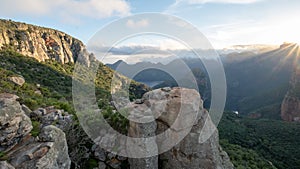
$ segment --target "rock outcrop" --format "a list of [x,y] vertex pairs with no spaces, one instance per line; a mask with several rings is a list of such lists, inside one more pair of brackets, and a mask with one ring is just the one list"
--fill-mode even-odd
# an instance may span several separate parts
[[32,128],[31,120],[30,119],[23,111],[21,105],[17,102],[18,96],[6,93],[2,93],[4,94],[0,94],[0,151],[10,150],[13,147],[24,137],[29,134]]
[[0,150],[3,154],[5,161],[1,161],[0,168],[30,169],[34,168],[39,169],[69,169],[71,162],[68,155],[68,148],[65,135],[63,131],[55,126],[49,125],[42,128],[39,134],[39,137],[33,138],[30,133],[33,127],[30,118],[24,113],[23,109],[29,111],[27,107],[21,106],[17,100],[18,97],[14,95],[5,93],[6,94],[0,94],[0,140],[1,138]]
[[24,55],[30,56],[35,58],[40,61],[44,61],[50,59],[56,60],[62,63],[73,63],[77,60],[87,65],[89,65],[90,60],[94,60],[94,56],[86,51],[84,44],[80,41],[62,32],[52,29],[35,26],[23,23],[16,22],[5,20],[0,20],[0,48],[11,47],[18,52]]
[[300,122],[300,100],[299,98],[287,95],[286,95],[282,103],[281,108],[281,116],[284,121],[288,121],[291,122],[293,121]]
[[29,141],[26,143],[22,143],[16,150],[9,154],[9,163],[13,165],[15,168],[30,169],[34,168],[41,169],[69,169],[71,162],[68,155],[68,149],[66,140],[64,132],[58,128],[54,126],[50,125],[50,126],[43,127],[39,136],[40,141]]
[[0,161],[0,169],[16,169],[14,167],[5,161]]
[[9,80],[18,85],[21,86],[25,83],[25,79],[21,76],[13,76],[9,78]]
[[[130,167],[134,169],[143,168],[184,169],[229,169],[234,168],[228,157],[227,153],[223,151],[219,144],[218,132],[211,121],[207,111],[203,108],[203,104],[197,91],[191,89],[177,88],[164,88],[151,91],[145,94],[142,99],[134,103],[129,106],[130,114],[141,118],[149,115],[149,107],[156,120],[148,123],[142,123],[130,122],[128,135],[132,137],[147,137],[160,134],[164,134],[169,129],[173,131],[172,133],[165,136],[174,141],[184,133],[180,133],[188,128],[190,130],[179,143],[169,150],[159,155],[148,158],[143,158],[139,159],[135,158],[129,159]],[[204,130],[204,125],[211,124],[210,128],[214,129],[212,134],[208,139],[203,141],[203,143],[199,141],[201,134],[206,134]],[[159,150],[161,150],[169,145],[173,141],[163,140],[156,138],[156,144]],[[142,148],[147,148],[147,144],[139,146]],[[211,123],[204,123],[208,120]]]
[[63,110],[59,109],[57,109],[53,106],[48,106],[50,107],[40,108],[39,108],[34,111],[30,112],[30,118],[38,121],[41,123],[42,127],[50,125],[54,125],[64,131],[65,130],[67,129],[72,122],[73,116],[74,115],[71,115],[67,112]]
[[290,82],[290,86],[289,90],[286,95],[282,103],[281,108],[281,116],[284,121],[288,121],[291,122],[293,121],[300,122],[300,68],[298,65],[295,70],[291,80]]

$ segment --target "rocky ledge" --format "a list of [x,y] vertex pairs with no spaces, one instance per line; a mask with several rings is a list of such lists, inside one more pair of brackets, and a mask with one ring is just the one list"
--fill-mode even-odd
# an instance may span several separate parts
[[65,134],[62,130],[54,126],[50,125],[43,127],[37,137],[32,137],[30,133],[33,127],[30,118],[26,114],[23,109],[28,110],[26,107],[21,106],[17,100],[18,96],[5,93],[0,95],[0,149],[1,153],[0,164],[0,168],[9,169],[34,169],[32,168],[41,169],[69,169],[71,162],[68,153],[68,149]]
[[[147,158],[128,158],[119,156],[113,153],[107,152],[96,144],[92,146],[87,155],[96,159],[98,165],[97,169],[112,168],[119,169],[124,165],[133,169],[155,169],[159,168],[164,169],[230,169],[234,168],[228,157],[227,153],[223,151],[219,144],[218,132],[211,121],[208,113],[203,107],[202,101],[198,92],[192,89],[178,88],[164,88],[147,92],[141,99],[131,103],[128,105],[129,117],[136,119],[154,115],[155,119],[153,119],[147,123],[138,123],[130,120],[128,131],[128,136],[137,138],[161,135],[167,137],[158,137],[153,142],[156,147],[156,149],[146,144],[139,144],[136,150],[147,151],[161,151],[164,153]],[[0,168],[9,169],[30,169],[34,168],[41,169],[67,169],[71,168],[71,161],[68,152],[68,148],[65,134],[63,131],[69,125],[73,123],[72,116],[66,112],[50,107],[42,108],[32,111],[24,105],[20,105],[15,95],[5,93],[0,95]],[[37,120],[40,124],[40,132],[33,137],[34,124]],[[172,145],[176,141],[178,137],[183,137],[179,141]],[[166,151],[162,151],[164,148],[170,146]],[[163,139],[161,138],[171,138],[171,140]],[[126,151],[131,154],[131,149]],[[80,137],[75,139],[85,139]],[[168,133],[167,130],[173,131]],[[70,136],[71,133],[66,132]]]

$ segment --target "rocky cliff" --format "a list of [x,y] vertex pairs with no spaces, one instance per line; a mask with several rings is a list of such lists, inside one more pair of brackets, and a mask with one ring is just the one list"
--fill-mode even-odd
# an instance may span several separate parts
[[281,108],[281,116],[283,120],[288,121],[295,121],[300,122],[300,67],[298,66],[296,66],[296,67],[290,82],[290,86],[289,90],[286,95],[282,103]]
[[52,29],[40,27],[23,23],[16,22],[5,20],[0,20],[0,48],[12,48],[16,51],[24,55],[30,56],[35,58],[40,61],[44,61],[50,59],[56,60],[62,63],[73,63],[77,61],[77,60],[89,65],[89,59],[94,59],[94,56],[86,51],[84,44],[80,41],[62,32]]
[[[145,94],[142,99],[137,101],[129,106],[131,113],[138,117],[144,118],[150,108],[153,113],[161,115],[154,121],[149,123],[137,123],[130,120],[130,123],[128,135],[132,137],[147,137],[163,133],[167,138],[171,138],[171,140],[156,138],[156,144],[158,151],[159,151],[172,144],[173,141],[182,136],[189,127],[191,130],[181,141],[168,151],[153,157],[138,159],[130,159],[129,161],[132,169],[138,169],[142,168],[153,169],[159,168],[166,169],[229,169],[233,168],[228,156],[222,149],[219,144],[218,131],[215,130],[209,139],[204,141],[203,143],[198,140],[201,138],[200,134],[205,134],[204,125],[207,125],[206,120],[211,122],[208,113],[203,107],[202,102],[200,104],[199,101],[200,97],[197,91],[191,89],[177,88],[164,88],[160,89],[154,90]],[[151,145],[147,144],[143,145],[139,144],[141,150],[154,151],[148,148]],[[169,129],[174,132],[164,132]],[[215,129],[214,125],[210,126]]]

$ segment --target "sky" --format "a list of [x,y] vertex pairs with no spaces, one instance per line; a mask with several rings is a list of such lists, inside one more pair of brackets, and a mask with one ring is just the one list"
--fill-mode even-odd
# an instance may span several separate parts
[[[219,49],[234,45],[253,44],[274,44],[279,45],[285,42],[295,42],[300,44],[300,0],[291,0],[287,1],[281,0],[150,0],[58,0],[1,0],[0,11],[0,18],[9,19],[51,28],[57,29],[67,33],[81,40],[86,44],[100,29],[119,19],[137,14],[148,12],[163,13],[173,15],[182,19],[195,26],[207,38],[214,48]],[[150,46],[154,44],[161,49],[168,48],[182,48],[182,45],[176,45],[175,41],[163,39],[163,43],[153,39],[152,37],[151,42],[141,41],[134,43],[137,39],[130,41],[125,45],[140,46]],[[145,27],[149,25],[148,21],[142,19],[138,21],[128,21],[126,25],[132,27]]]

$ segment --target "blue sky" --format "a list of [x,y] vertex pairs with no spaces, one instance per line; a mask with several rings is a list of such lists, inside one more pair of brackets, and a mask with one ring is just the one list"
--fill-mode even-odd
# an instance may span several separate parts
[[52,1],[46,0],[1,0],[0,13],[1,18],[10,19],[52,28],[58,29],[76,37],[86,43],[100,29],[111,22],[123,17],[146,12],[154,12],[171,14],[179,17],[189,22],[197,27],[210,41],[215,48],[221,48],[232,45],[239,44],[280,44],[285,41],[300,42],[300,0],[291,0],[287,1],[281,0],[150,0],[130,0],[126,1],[122,0],[56,0]]

